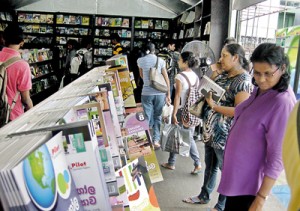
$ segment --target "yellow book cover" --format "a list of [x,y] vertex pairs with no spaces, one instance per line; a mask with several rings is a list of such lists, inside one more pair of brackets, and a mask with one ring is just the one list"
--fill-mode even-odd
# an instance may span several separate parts
[[88,26],[90,21],[90,20],[89,16],[82,16],[82,25]]
[[63,24],[64,17],[62,16],[64,15],[57,15],[56,22],[58,24]]

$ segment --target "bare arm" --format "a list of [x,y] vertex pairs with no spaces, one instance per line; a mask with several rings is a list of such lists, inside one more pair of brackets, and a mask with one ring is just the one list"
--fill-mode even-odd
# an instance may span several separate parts
[[142,68],[139,68],[139,73],[141,78],[143,79],[143,72]]
[[171,101],[170,96],[170,84],[166,69],[167,68],[162,68],[161,72],[167,84],[168,90],[167,94],[166,99],[167,104],[170,105]]
[[263,206],[266,200],[264,197],[268,196],[272,188],[275,183],[276,180],[273,179],[265,175],[261,186],[255,199],[251,205],[251,208],[250,206],[249,211],[262,211]]
[[25,111],[26,111],[32,108],[33,106],[33,105],[32,101],[30,97],[30,93],[28,89],[27,91],[22,91],[20,92],[21,96],[21,100],[23,104],[25,107]]
[[182,87],[181,83],[177,78],[175,83],[176,89],[174,101],[174,105],[172,117],[173,121],[174,124],[178,124],[179,123],[176,116],[178,111],[180,100],[180,96],[182,91]]
[[[234,115],[234,113],[235,107],[220,106],[216,104],[215,103],[212,98],[212,94],[210,93],[209,97],[205,99],[210,107],[214,109],[213,110],[226,116],[233,117]],[[235,100],[234,104],[235,106],[249,98],[250,94],[247,92],[240,92],[235,96]]]

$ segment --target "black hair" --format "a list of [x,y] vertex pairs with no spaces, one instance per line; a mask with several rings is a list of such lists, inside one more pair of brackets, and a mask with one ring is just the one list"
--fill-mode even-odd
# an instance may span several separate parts
[[249,71],[249,63],[245,57],[245,52],[242,46],[236,43],[232,43],[234,44],[229,44],[223,47],[233,56],[236,55],[240,56],[239,57],[239,62],[243,69],[246,69],[244,70]]
[[155,44],[151,42],[148,42],[145,47],[145,52],[150,51],[150,53],[153,52],[155,52]]
[[[274,65],[278,68],[282,68],[284,65],[286,68],[285,72],[282,75],[279,81],[272,89],[281,92],[283,92],[287,90],[289,86],[290,79],[290,75],[288,70],[289,68],[289,61],[288,57],[284,54],[284,50],[283,48],[272,43],[265,43],[261,44],[254,50],[250,59],[252,63],[259,62],[265,62],[269,64],[270,65]],[[255,86],[256,84],[254,78],[253,77],[252,82]]]
[[73,49],[77,50],[79,46],[78,42],[77,41],[73,39],[69,39],[66,44],[68,45],[72,45],[72,49]]
[[171,45],[175,44],[176,46],[176,41],[172,39],[169,39],[167,42],[167,46],[170,45]]
[[224,45],[232,44],[237,43],[236,39],[233,37],[229,37],[224,40]]
[[89,36],[85,37],[84,37],[81,42],[81,47],[85,48],[89,45],[92,44],[92,38]]
[[4,38],[6,46],[13,45],[17,45],[24,41],[23,35],[24,37],[23,30],[17,25],[19,24],[14,23],[10,23],[5,29],[3,34],[3,38]]
[[199,63],[197,59],[195,58],[193,53],[189,51],[186,51],[181,53],[181,57],[183,61],[183,62],[187,62],[189,68],[192,68],[198,65]]
[[120,41],[120,37],[118,33],[112,33],[110,36],[111,40],[116,40],[119,44]]

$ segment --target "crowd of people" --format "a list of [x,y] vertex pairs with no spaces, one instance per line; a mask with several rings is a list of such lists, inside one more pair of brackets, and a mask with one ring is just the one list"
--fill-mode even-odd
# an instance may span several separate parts
[[[242,46],[236,43],[234,39],[227,39],[222,50],[218,65],[211,66],[212,72],[211,79],[218,85],[224,89],[225,93],[219,102],[215,102],[210,92],[206,97],[203,109],[203,127],[204,155],[199,154],[193,135],[195,130],[195,126],[185,126],[182,121],[182,109],[188,99],[190,87],[201,84],[200,80],[193,70],[199,63],[192,52],[186,51],[181,53],[175,52],[175,41],[169,41],[166,47],[157,55],[155,43],[148,43],[143,54],[137,61],[140,77],[143,81],[141,100],[145,115],[153,132],[152,138],[155,149],[160,149],[160,132],[162,120],[162,109],[165,104],[174,104],[172,116],[172,124],[178,124],[189,131],[190,155],[194,164],[191,173],[197,175],[200,171],[204,171],[204,180],[198,195],[185,198],[182,202],[194,204],[208,204],[215,185],[219,194],[218,201],[212,210],[222,211],[241,210],[262,210],[265,202],[276,180],[283,170],[283,156],[286,160],[287,178],[291,185],[292,193],[291,205],[295,210],[300,208],[296,197],[300,192],[299,184],[289,171],[296,172],[299,176],[299,126],[300,122],[298,105],[294,110],[288,124],[288,119],[296,103],[295,95],[290,86],[289,61],[282,48],[271,43],[260,44],[253,52],[250,59],[252,66],[251,71],[245,56],[245,52]],[[30,69],[28,63],[22,60],[17,60],[7,67],[7,85],[6,92],[8,99],[8,104],[13,108],[10,112],[10,122],[16,118],[33,106],[29,92],[32,86]],[[67,84],[92,68],[91,45],[91,40],[84,40],[79,50],[76,41],[69,40],[67,44],[68,52],[66,59],[65,74]],[[18,51],[24,43],[22,30],[16,24],[11,24],[5,30],[3,34],[5,46],[0,53],[0,62],[2,63],[20,55]],[[149,72],[155,65],[158,72],[162,74],[168,88],[166,93],[153,88],[150,84]],[[168,161],[160,165],[169,170],[175,170],[176,154],[171,151]],[[118,54],[123,52],[118,36],[113,37],[114,54]],[[86,69],[79,69],[74,57],[86,64]],[[204,156],[205,170],[201,167],[200,156]],[[220,184],[217,184],[217,173],[220,168],[221,176]],[[298,167],[291,164],[293,159],[297,159]],[[284,137],[286,141],[284,150],[282,148]]]

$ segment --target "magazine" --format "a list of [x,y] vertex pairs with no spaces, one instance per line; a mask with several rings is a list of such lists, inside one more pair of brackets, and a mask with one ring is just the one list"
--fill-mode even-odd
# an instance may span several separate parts
[[210,92],[212,92],[212,97],[214,101],[218,103],[223,96],[225,92],[225,89],[224,89],[217,84],[211,79],[208,77],[204,75],[200,82],[200,88],[199,86],[200,91],[205,97],[209,95],[207,94]]

